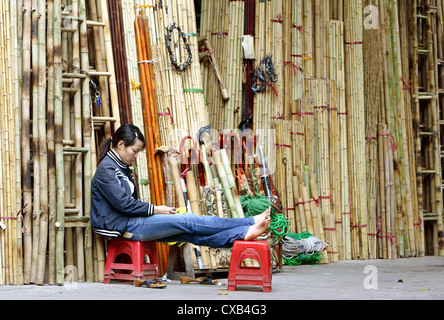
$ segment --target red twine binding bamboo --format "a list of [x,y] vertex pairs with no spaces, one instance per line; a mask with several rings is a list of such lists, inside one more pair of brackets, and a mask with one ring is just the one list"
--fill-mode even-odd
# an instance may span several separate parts
[[279,15],[278,14],[277,19],[271,19],[271,22],[282,23],[283,23],[282,17],[283,16]]
[[224,32],[218,31],[220,32],[214,32],[210,34],[213,35],[218,35],[227,36],[228,34],[228,32]]
[[299,68],[291,61],[283,61],[284,65],[289,64],[291,64],[293,68],[294,74],[295,75],[297,74],[297,70],[299,70]]
[[378,134],[378,136],[386,137],[390,137],[391,139],[391,143],[393,152],[394,154],[397,150],[396,142],[394,136],[393,136],[391,131],[387,134]]
[[169,107],[167,107],[168,111],[169,112],[158,113],[158,116],[169,116],[170,118],[171,124],[174,124],[174,121]]
[[275,146],[279,146],[283,147],[292,148],[292,146],[291,145],[281,144],[275,144]]
[[304,28],[301,26],[297,26],[294,24],[293,23],[292,28],[294,28],[300,31],[301,32],[303,32],[309,34],[309,32],[302,29]]

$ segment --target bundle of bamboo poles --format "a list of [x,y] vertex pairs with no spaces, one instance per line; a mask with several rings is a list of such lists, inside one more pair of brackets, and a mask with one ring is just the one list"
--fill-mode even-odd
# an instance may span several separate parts
[[20,184],[20,158],[16,156],[20,149],[19,132],[20,128],[18,120],[20,108],[18,92],[15,86],[19,77],[18,60],[20,56],[18,48],[18,29],[17,4],[6,1],[0,1],[1,12],[0,19],[1,23],[0,32],[1,37],[0,64],[2,72],[2,80],[0,86],[3,93],[0,102],[0,111],[1,115],[0,126],[0,163],[1,167],[0,178],[2,182],[0,194],[0,284],[18,284],[23,281],[22,266],[22,220]]
[[[242,120],[242,107],[243,91],[242,84],[244,80],[244,65],[242,61],[242,37],[244,28],[245,4],[243,1],[236,2],[230,1],[219,1],[215,6],[204,0],[201,5],[201,11],[200,36],[206,38],[210,44],[210,48],[205,47],[205,43],[201,46],[201,50],[210,58],[201,62],[203,77],[210,80],[204,82],[204,89],[208,107],[208,111],[211,116],[211,120],[212,128],[219,130],[229,130],[236,129]],[[214,59],[218,71],[208,59]],[[224,56],[229,56],[233,59],[223,59]],[[208,85],[213,82],[217,85]],[[208,49],[212,49],[210,53]]]
[[[165,205],[165,183],[162,165],[162,159],[156,151],[161,145],[161,141],[159,131],[158,116],[157,99],[154,86],[155,84],[152,63],[146,62],[153,60],[149,44],[150,40],[147,22],[139,15],[135,21],[135,33],[137,45],[137,56],[139,65],[141,84],[141,89],[145,134],[147,138],[147,150],[146,154],[148,163],[148,171],[151,199],[151,203],[155,205]],[[164,262],[166,262],[168,254],[168,247],[159,243],[157,246],[161,260],[160,273],[166,270]]]
[[[389,1],[358,3],[353,1],[327,2],[327,11],[320,1],[305,0],[288,3],[283,0],[282,7],[288,10],[277,19],[273,16],[276,12],[267,2],[257,1],[255,9],[256,19],[255,45],[256,67],[262,63],[262,58],[277,49],[287,61],[289,54],[287,43],[291,43],[290,55],[293,64],[283,62],[285,66],[297,67],[284,70],[282,76],[284,91],[290,92],[290,102],[284,101],[284,114],[274,114],[270,110],[279,105],[273,100],[277,95],[271,90],[255,95],[254,130],[259,135],[261,127],[275,131],[279,137],[283,123],[273,121],[290,118],[295,126],[306,123],[300,135],[293,134],[294,138],[304,138],[304,149],[293,147],[294,181],[298,181],[300,152],[304,153],[304,164],[322,187],[321,166],[323,157],[329,157],[329,180],[340,181],[340,186],[330,182],[331,195],[334,224],[324,228],[335,230],[340,259],[383,257],[378,254],[381,239],[390,238],[401,251],[391,256],[420,256],[419,250],[403,252],[410,247],[421,242],[420,231],[423,225],[418,204],[421,188],[414,178],[421,169],[418,160],[413,157],[412,120],[409,110],[411,99],[406,88],[411,70],[407,57],[408,35],[409,17],[414,17],[409,6],[404,3]],[[381,227],[382,194],[376,189],[380,179],[377,174],[379,159],[385,159],[384,149],[377,150],[377,123],[385,123],[390,126],[381,141],[388,139],[393,147],[391,166],[397,169],[393,181],[397,190],[395,208],[398,221],[392,235],[382,234]],[[331,79],[328,121],[328,149],[322,149],[322,132],[316,125],[322,118],[317,118],[312,100],[322,93],[304,80],[313,78]],[[276,181],[285,202],[299,191],[297,186],[288,189],[282,166],[276,173]],[[202,17],[226,17],[227,6],[219,3],[216,13],[203,4]],[[286,154],[279,139],[272,143],[280,146],[274,149],[268,148],[271,158],[276,152],[276,163],[281,163]],[[201,32],[208,33],[208,21],[217,21],[206,18],[201,25]],[[274,26],[282,26],[282,40],[272,31]],[[288,213],[297,224],[301,216]],[[386,60],[381,59],[381,52],[390,52]],[[385,39],[381,35],[382,30],[388,30]],[[223,67],[229,58],[219,62]],[[386,76],[382,77],[381,70],[386,70]],[[278,12],[281,6],[278,2],[276,6]],[[289,34],[288,29],[289,24],[293,27]],[[264,36],[274,33],[274,37]],[[435,205],[428,210],[434,211]],[[290,16],[295,21],[288,21]],[[377,16],[381,19],[370,19]]]
[[368,244],[367,197],[365,145],[366,144],[365,135],[364,91],[363,72],[363,50],[362,45],[363,13],[361,1],[348,0],[344,2],[344,36],[346,63],[345,65],[346,73],[346,88],[347,110],[348,115],[347,119],[348,131],[350,166],[350,194],[352,198],[351,205],[351,215],[353,223],[352,236],[355,240],[352,244],[352,254],[353,258],[368,259]]
[[[222,82],[226,85],[227,68],[226,64],[228,61],[224,58],[226,50],[228,41],[228,11],[229,7],[226,1],[219,1],[213,4],[208,1],[202,1],[201,6],[201,19],[199,36],[206,38],[212,47],[212,52],[208,52],[209,48],[205,46],[201,46],[200,52],[206,53],[209,58],[201,61],[202,78],[207,80],[203,82],[204,89],[209,116],[211,125],[213,129],[218,130],[222,129],[222,118],[224,114],[225,106],[227,98],[223,96],[219,86],[213,84],[218,82],[216,69],[212,66],[210,59],[212,59],[218,67]],[[228,99],[230,99],[230,90],[227,88]],[[237,70],[231,70],[233,75]],[[237,114],[242,114],[240,109]]]
[[[0,134],[1,191],[0,196],[0,284],[34,283],[44,284],[46,270],[49,284],[63,283],[65,266],[76,267],[77,281],[100,281],[107,244],[97,237],[93,242],[88,222],[90,177],[94,174],[98,146],[123,122],[133,122],[145,132],[149,144],[134,170],[142,200],[177,206],[182,187],[175,183],[162,146],[173,147],[179,152],[193,150],[196,163],[185,163],[184,184],[191,190],[193,208],[205,213],[204,199],[218,203],[218,212],[239,216],[239,196],[241,181],[238,169],[243,168],[251,190],[260,192],[258,177],[250,174],[255,171],[255,148],[239,162],[229,147],[225,156],[219,135],[223,129],[235,129],[243,118],[243,95],[247,89],[241,81],[252,76],[243,70],[241,39],[244,22],[253,18],[244,1],[199,2],[201,10],[199,27],[193,0],[174,0],[155,7],[151,1],[63,0],[2,0],[0,4],[2,87]],[[437,254],[441,251],[437,234],[442,228],[440,142],[436,135],[442,99],[442,68],[436,65],[442,59],[443,1],[416,1],[409,3],[394,0],[356,1],[283,0],[275,2],[256,0],[255,6],[254,68],[269,66],[264,62],[270,57],[277,82],[264,71],[265,89],[254,97],[253,133],[258,136],[256,147],[263,144],[286,217],[291,221],[291,231],[308,231],[330,243],[324,262],[346,259],[392,258]],[[178,64],[183,65],[191,51],[192,61],[187,70],[178,73],[174,68],[166,46],[165,31],[174,24],[183,30],[172,29],[171,48]],[[199,62],[199,38],[206,38],[212,49],[210,58]],[[204,145],[197,145],[199,130],[211,123],[215,131]],[[224,99],[220,77],[230,93],[229,99]],[[378,13],[377,21],[366,19],[370,13]],[[215,267],[210,254],[204,265]],[[201,41],[201,52],[210,47]],[[378,22],[376,30],[365,25]],[[213,142],[222,150],[211,150]],[[211,62],[218,66],[220,78]]]
[[[200,70],[194,3],[190,1],[174,1],[168,4],[164,4],[155,10],[148,7],[152,4],[141,1],[140,6],[147,6],[146,15],[149,22],[150,40],[153,55],[156,90],[158,109],[160,115],[160,125],[159,129],[162,145],[175,146],[178,150],[181,139],[188,135],[196,136],[199,129],[209,124],[208,114],[205,102]],[[170,42],[173,54],[178,64],[183,66],[186,62],[190,53],[192,62],[184,72],[178,72],[171,63],[166,44],[166,28],[171,28],[172,32]],[[179,27],[184,33],[180,34],[172,25]],[[189,51],[183,40],[184,36],[189,46]],[[179,7],[184,9],[178,12]],[[135,10],[140,9],[136,6]]]
[[331,90],[334,97],[333,101],[336,103],[336,112],[339,129],[339,137],[336,141],[339,145],[339,151],[337,148],[335,152],[339,152],[340,172],[338,178],[340,182],[340,198],[336,197],[335,203],[340,205],[339,211],[340,217],[336,217],[337,225],[337,238],[340,239],[340,259],[351,259],[350,214],[348,159],[347,121],[346,102],[345,98],[344,49],[343,21],[330,20],[329,24],[329,50],[330,78],[334,83],[335,90]]
[[120,116],[122,123],[133,123],[132,112],[130,99],[130,82],[128,75],[127,51],[125,45],[125,34],[124,23],[122,17],[122,10],[121,1],[106,1],[108,14],[110,32],[113,48],[114,72],[116,79],[116,84],[119,102],[119,106]]
[[378,227],[377,200],[377,184],[378,144],[377,125],[378,123],[381,100],[374,97],[381,97],[382,79],[382,68],[375,68],[374,65],[381,65],[383,61],[382,51],[380,47],[373,45],[381,42],[382,29],[369,29],[363,28],[363,54],[366,58],[364,61],[364,92],[366,127],[365,133],[366,139],[367,178],[368,210],[368,219],[369,225],[368,229],[369,239],[369,258],[374,260],[377,256]]
[[[139,65],[137,57],[137,46],[134,21],[136,20],[135,11],[131,2],[129,1],[121,1],[122,11],[122,21],[124,25],[124,38],[127,60],[126,62],[128,70],[128,80],[131,85],[130,92],[130,100],[133,124],[140,128],[142,132],[145,132],[145,127],[142,104],[141,85],[140,78]],[[139,188],[140,200],[149,202],[151,201],[148,171],[148,159],[146,149],[145,149],[140,152],[140,156],[137,160],[137,164],[134,171]],[[150,68],[150,72],[152,73],[152,68]]]
[[[75,268],[75,281],[94,281],[91,227],[89,223],[90,193],[90,183],[94,168],[96,153],[95,138],[101,135],[98,127],[94,136],[91,115],[94,108],[94,117],[99,124],[105,122],[102,112],[106,115],[112,115],[109,101],[112,90],[107,79],[108,74],[101,64],[107,64],[105,56],[99,56],[100,48],[104,48],[101,35],[91,30],[91,45],[95,45],[97,54],[89,62],[88,49],[87,24],[100,29],[102,25],[95,23],[97,15],[103,12],[97,9],[97,3],[81,1],[48,1],[24,1],[5,3],[2,12],[7,12],[2,23],[8,32],[15,31],[14,35],[6,36],[2,51],[13,49],[18,53],[9,64],[14,67],[2,69],[12,74],[5,74],[4,92],[11,92],[3,111],[2,130],[9,130],[8,139],[21,137],[11,145],[3,144],[10,153],[17,149],[13,162],[8,160],[10,170],[17,170],[13,177],[5,172],[4,188],[14,182],[14,191],[10,190],[7,203],[9,207],[5,212],[20,214],[17,223],[7,223],[8,234],[14,228],[16,235],[7,237],[10,255],[14,252],[14,262],[7,266],[2,254],[2,268],[6,277],[3,283],[15,284],[44,283],[55,284],[64,282],[65,267]],[[98,106],[97,96],[90,96],[90,80],[96,84],[96,93],[100,94],[103,104]],[[12,59],[13,55],[10,51],[7,59]],[[22,38],[17,38],[18,31],[22,34]],[[97,42],[92,41],[94,32]],[[105,76],[105,81],[96,79]],[[14,96],[10,90],[15,87]]]

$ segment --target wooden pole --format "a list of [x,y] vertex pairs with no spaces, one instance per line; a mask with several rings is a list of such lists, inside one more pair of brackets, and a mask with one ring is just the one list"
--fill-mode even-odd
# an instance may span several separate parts
[[54,111],[55,143],[56,175],[56,188],[57,192],[56,213],[56,272],[56,284],[63,284],[64,280],[64,209],[65,205],[64,192],[65,183],[64,179],[63,158],[63,125],[62,102],[62,68],[61,45],[61,25],[62,21],[61,16],[61,0],[54,0],[54,80],[55,84],[54,93]]
[[31,102],[30,98],[31,90],[31,14],[32,10],[31,5],[31,0],[24,0],[23,7],[23,42],[22,77],[22,89],[21,96],[22,104],[21,143],[22,174],[23,186],[23,202],[28,205],[23,211],[23,222],[24,232],[23,236],[24,242],[24,283],[30,283],[32,248],[32,225],[31,221],[32,207],[32,195],[31,160],[30,137],[31,129],[30,108]]
[[[46,264],[46,253],[48,238],[48,220],[49,216],[48,197],[48,175],[46,174],[48,170],[47,154],[46,113],[47,115],[46,104],[46,90],[47,88],[46,79],[46,5],[45,1],[40,1],[38,10],[39,14],[38,29],[38,57],[39,61],[38,68],[38,84],[39,88],[38,99],[38,121],[32,124],[38,126],[38,153],[40,169],[43,174],[40,175],[40,218],[37,265],[35,283],[42,285],[44,281],[45,268]],[[36,108],[36,104],[32,107]]]
[[[91,116],[90,83],[89,79],[84,79],[82,85],[82,99],[83,141],[82,139],[83,147],[87,150],[84,154],[83,165],[83,174],[84,192],[83,196],[84,216],[90,218],[91,198],[92,162],[91,153],[91,139],[93,130]],[[79,13],[79,17],[81,21],[80,26],[80,46],[81,54],[80,56],[81,68],[87,72],[89,71],[89,63],[88,48],[86,12],[85,0],[80,0]],[[84,251],[86,282],[93,282],[94,277],[93,272],[92,243],[93,238],[91,225],[89,223],[84,230]]]

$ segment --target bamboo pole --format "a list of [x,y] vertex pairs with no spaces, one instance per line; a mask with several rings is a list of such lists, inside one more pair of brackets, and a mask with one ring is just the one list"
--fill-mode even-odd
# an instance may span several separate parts
[[[113,56],[112,42],[110,32],[110,24],[108,12],[107,7],[107,0],[99,0],[101,8],[102,16],[102,20],[105,24],[104,31],[104,41],[106,56],[107,68],[108,72],[114,70],[114,62],[112,58]],[[117,93],[116,77],[113,71],[109,80],[110,99],[110,103],[112,108],[112,113],[113,117],[117,118],[115,125],[116,128],[120,127],[121,123],[120,124],[119,109],[119,105]]]
[[[17,35],[22,35],[23,31],[23,0],[20,0],[16,2],[11,2],[12,21],[11,19],[12,31],[11,42],[13,43],[14,49],[14,54],[13,65],[15,65],[14,72],[14,105],[15,145],[16,190],[16,209],[21,208],[23,199],[22,195],[21,158],[21,135],[21,99],[20,94],[22,79],[22,50],[22,37]],[[23,237],[22,233],[23,223],[23,213],[21,213],[20,217],[17,221],[17,231],[16,229],[18,248],[17,255],[18,267],[18,273],[17,280],[18,284],[23,284]]]
[[[39,225],[41,209],[40,206],[40,160],[38,156],[35,156],[33,163],[33,212],[33,235],[32,233],[33,241],[31,267],[31,275],[30,282],[35,284],[36,275],[39,233]],[[32,13],[32,22],[31,47],[32,51],[31,55],[32,61],[32,65],[37,67],[32,69],[32,105],[36,107],[39,103],[38,99],[39,93],[38,81],[40,68],[38,67],[39,63],[38,46],[38,29],[39,9],[38,2],[34,0],[32,3],[34,9]],[[32,108],[32,142],[33,154],[38,154],[38,139],[39,135],[38,126],[38,108]]]
[[[82,139],[83,147],[87,150],[84,154],[83,167],[83,174],[84,192],[83,196],[84,216],[90,218],[91,198],[92,162],[91,153],[91,139],[93,129],[91,125],[92,121],[90,116],[92,115],[90,97],[90,83],[89,79],[84,79],[82,85],[82,102],[83,106],[82,110],[83,128],[83,141]],[[87,72],[89,71],[89,64],[87,34],[86,11],[85,0],[81,0],[79,8],[79,17],[81,20],[80,26],[81,68]],[[94,277],[93,273],[92,242],[93,238],[91,225],[89,224],[85,227],[84,234],[84,251],[86,282],[93,282]]]
[[31,222],[32,206],[32,182],[31,178],[30,135],[31,131],[30,116],[30,106],[31,102],[30,98],[31,90],[31,30],[31,0],[24,0],[23,7],[23,29],[22,80],[22,85],[21,100],[22,105],[21,144],[21,150],[23,185],[23,202],[28,205],[23,211],[24,222],[23,220],[24,233],[23,237],[24,243],[23,245],[24,249],[24,283],[30,283],[32,247],[32,226]]
[[48,238],[48,220],[49,216],[48,197],[48,176],[46,173],[48,171],[47,152],[46,116],[47,112],[46,107],[46,91],[47,87],[46,82],[46,2],[39,1],[38,44],[38,57],[39,61],[38,68],[39,68],[38,75],[39,94],[38,99],[38,121],[32,124],[38,126],[38,153],[40,168],[41,172],[45,173],[40,175],[40,212],[40,218],[37,265],[36,268],[36,284],[43,284],[46,262],[46,253]]
[[48,253],[49,257],[48,262],[48,282],[51,286],[55,284],[55,231],[55,220],[56,192],[55,169],[55,161],[54,154],[55,150],[54,131],[54,90],[55,86],[54,79],[54,26],[52,22],[54,11],[54,0],[49,0],[47,3],[47,26],[47,39],[48,75],[47,107],[48,117],[47,123],[48,129],[47,136],[48,144],[47,148],[48,154],[48,217],[49,222],[48,241]]
[[357,237],[356,240],[357,257],[364,260],[368,258],[368,236],[367,228],[368,224],[367,217],[368,209],[367,202],[366,176],[365,141],[365,125],[363,79],[363,60],[362,37],[363,22],[362,17],[362,2],[353,0],[348,0],[344,2],[345,22],[345,46],[346,61],[347,104],[349,107],[348,113],[356,116],[348,117],[350,131],[348,133],[351,143],[349,146],[353,167],[353,177],[354,177],[352,193],[352,208],[355,207],[355,212],[352,213],[355,219],[355,223],[354,230]]
[[387,213],[386,198],[386,184],[385,173],[388,172],[388,168],[385,168],[385,145],[383,141],[383,124],[378,123],[378,159],[379,181],[379,207],[380,205],[378,220],[377,225],[379,230],[377,232],[379,252],[378,257],[383,259],[387,257],[387,238],[385,237],[386,231],[386,226],[385,222]]
[[[370,29],[364,28],[363,34],[364,79],[365,93],[364,97],[365,101],[366,132],[365,130],[366,142],[367,174],[368,209],[369,237],[369,258],[372,259],[376,258],[377,250],[377,228],[378,224],[377,217],[377,189],[376,184],[377,174],[377,124],[381,101],[375,98],[380,96],[382,73],[382,65],[384,62],[381,49],[379,45],[382,33],[380,29]],[[379,2],[374,4],[378,6]],[[365,4],[369,5],[370,1]],[[376,68],[375,66],[381,66]]]
[[55,138],[56,179],[57,200],[56,207],[56,266],[56,284],[63,284],[64,280],[64,209],[65,205],[64,196],[64,189],[65,183],[64,179],[63,158],[63,129],[62,98],[62,68],[61,45],[61,0],[54,0],[54,80],[55,84],[54,93],[54,116]]

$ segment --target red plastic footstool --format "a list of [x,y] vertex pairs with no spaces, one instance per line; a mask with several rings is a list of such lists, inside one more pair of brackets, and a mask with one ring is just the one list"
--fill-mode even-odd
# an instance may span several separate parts
[[[135,241],[122,238],[112,238],[109,244],[104,275],[104,283],[108,284],[111,279],[128,280],[135,280],[158,279],[158,263],[157,258],[156,243],[153,241],[144,242],[140,241]],[[145,255],[148,255],[149,259],[149,263],[145,263],[144,260]],[[118,255],[122,255],[121,259],[117,260]]]
[[[235,241],[233,245],[228,278],[228,291],[235,291],[237,285],[256,286],[262,286],[264,292],[271,292],[272,273],[270,253],[268,242],[264,241]],[[241,265],[243,260],[248,258],[251,258],[255,260],[259,263],[259,267],[247,267]]]

